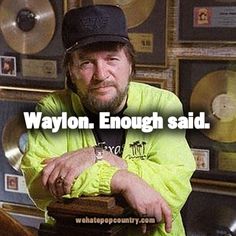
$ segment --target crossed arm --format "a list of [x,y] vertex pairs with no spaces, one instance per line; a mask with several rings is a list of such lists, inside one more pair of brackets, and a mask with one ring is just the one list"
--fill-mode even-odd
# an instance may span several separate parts
[[[38,207],[45,210],[47,206],[54,198],[53,196],[59,197],[71,191],[66,197],[78,197],[82,195],[90,195],[121,193],[132,208],[142,216],[156,217],[157,221],[165,223],[160,225],[160,231],[165,225],[165,231],[169,232],[173,224],[188,196],[191,190],[191,188],[189,180],[195,168],[194,160],[185,139],[183,135],[164,134],[155,139],[151,149],[147,160],[135,159],[122,159],[108,152],[104,152],[104,161],[95,162],[95,156],[93,148],[87,148],[76,151],[76,143],[75,139],[70,139],[70,144],[75,151],[60,155],[60,153],[65,153],[68,146],[65,134],[53,138],[39,132],[32,132],[29,137],[29,149],[23,158],[21,167],[26,180],[30,195]],[[56,186],[55,182],[58,176],[64,177],[65,186]],[[42,182],[44,187],[46,191],[42,190]],[[54,156],[50,160],[49,156]],[[168,145],[165,144],[168,139]]]
[[[156,217],[158,223],[161,219],[165,224],[165,230],[170,232],[172,220],[172,229],[175,225],[175,220],[179,215],[181,208],[185,202],[191,190],[189,179],[195,169],[195,163],[192,154],[184,137],[184,133],[180,134],[168,133],[164,132],[153,139],[152,147],[149,151],[149,156],[147,160],[133,159],[122,159],[110,153],[105,152],[104,156],[104,160],[95,164],[94,152],[93,148],[77,149],[84,146],[92,146],[96,144],[83,135],[75,137],[63,131],[65,134],[54,136],[49,135],[45,132],[30,132],[29,139],[29,147],[27,153],[23,156],[21,168],[24,174],[31,197],[39,208],[45,210],[47,206],[54,198],[54,196],[59,197],[69,192],[68,197],[78,197],[82,195],[91,195],[121,193],[130,205],[135,210],[141,215]],[[64,185],[56,186],[55,181],[60,176],[64,177]],[[179,107],[171,100],[167,103],[172,107],[168,108],[171,112],[173,106]],[[54,115],[54,106],[47,107]],[[163,233],[163,225],[161,224],[160,229]],[[42,190],[42,182],[44,187],[46,191]],[[76,150],[68,153],[68,150]]]
[[[115,155],[109,152],[104,151],[103,159],[113,166],[118,168],[118,170],[113,176],[111,182],[111,189],[112,193],[121,193],[128,203],[140,216],[155,217],[157,223],[161,221],[165,222],[165,230],[170,233],[171,229],[171,225],[172,219],[170,207],[161,195],[146,183],[146,182],[136,175],[128,171],[126,161]],[[73,182],[84,170],[95,164],[94,152],[93,148],[85,148],[73,152],[67,153],[59,157],[48,159],[43,162],[45,166],[42,171],[42,182],[44,187],[48,189],[53,196],[57,197],[61,197],[66,194],[70,193]],[[63,176],[63,182],[58,184],[56,179]],[[146,226],[143,226],[143,232],[146,232]]]

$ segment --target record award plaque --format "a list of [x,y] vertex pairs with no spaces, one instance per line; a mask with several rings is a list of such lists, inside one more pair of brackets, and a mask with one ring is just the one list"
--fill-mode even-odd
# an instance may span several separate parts
[[194,130],[187,130],[187,138],[190,144],[191,148],[201,151],[205,155],[208,151],[207,159],[208,167],[205,163],[205,168],[199,168],[195,175],[199,177],[203,177],[236,182],[236,58],[184,57],[178,58],[177,81],[178,85],[176,91],[183,103],[185,113],[191,111],[197,114],[200,112],[205,112],[205,118],[211,125],[210,129]]
[[63,1],[49,0],[43,0],[39,1],[35,0],[17,0],[13,1],[3,0],[0,3],[0,88],[11,88],[20,89],[24,88],[33,89],[63,89],[65,85],[64,80],[64,76],[62,68],[63,54],[63,49],[60,32],[62,19],[64,10],[63,7]]

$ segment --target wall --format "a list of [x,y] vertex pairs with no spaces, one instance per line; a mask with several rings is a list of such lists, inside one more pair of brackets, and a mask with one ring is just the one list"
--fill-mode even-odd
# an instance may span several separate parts
[[197,56],[228,57],[236,57],[236,44],[212,43],[188,43],[182,44],[178,42],[177,37],[177,31],[178,15],[177,10],[178,7],[177,0],[169,0],[168,5],[168,28],[167,35],[168,33],[167,52],[167,68],[163,70],[162,69],[145,71],[138,71],[138,75],[153,78],[153,79],[158,78],[167,79],[167,89],[175,92],[175,88],[176,70],[177,62],[176,58],[180,56]]

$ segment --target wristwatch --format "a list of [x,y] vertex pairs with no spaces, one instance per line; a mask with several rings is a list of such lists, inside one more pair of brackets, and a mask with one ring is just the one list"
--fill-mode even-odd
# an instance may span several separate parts
[[97,161],[102,161],[103,159],[103,153],[104,149],[100,146],[96,146],[94,147],[95,157],[95,163],[99,162]]

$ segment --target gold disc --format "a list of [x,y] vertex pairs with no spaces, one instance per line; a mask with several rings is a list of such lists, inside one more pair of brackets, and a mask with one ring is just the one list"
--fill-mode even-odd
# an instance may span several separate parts
[[24,124],[24,119],[20,115],[16,115],[8,120],[5,125],[3,129],[2,136],[2,140],[3,150],[7,159],[9,163],[15,170],[20,171],[20,165],[23,154],[24,154],[27,142],[27,131]]
[[94,5],[95,4],[103,4],[116,5],[120,7],[123,10],[127,20],[127,24],[128,28],[132,28],[137,26],[143,23],[150,15],[155,5],[156,0],[147,0],[143,1],[139,0],[93,0]]
[[0,5],[0,28],[5,40],[9,47],[19,53],[24,54],[33,54],[38,52],[44,49],[48,45],[52,38],[55,31],[56,22],[55,18],[55,14],[51,4],[48,0],[3,0]]
[[203,111],[206,113],[206,117],[211,123],[211,128],[208,130],[201,130],[205,135],[211,139],[216,141],[229,143],[236,142],[236,77],[236,72],[229,70],[219,70],[207,74],[200,80],[198,82],[194,88],[190,100],[190,107],[191,111]]

